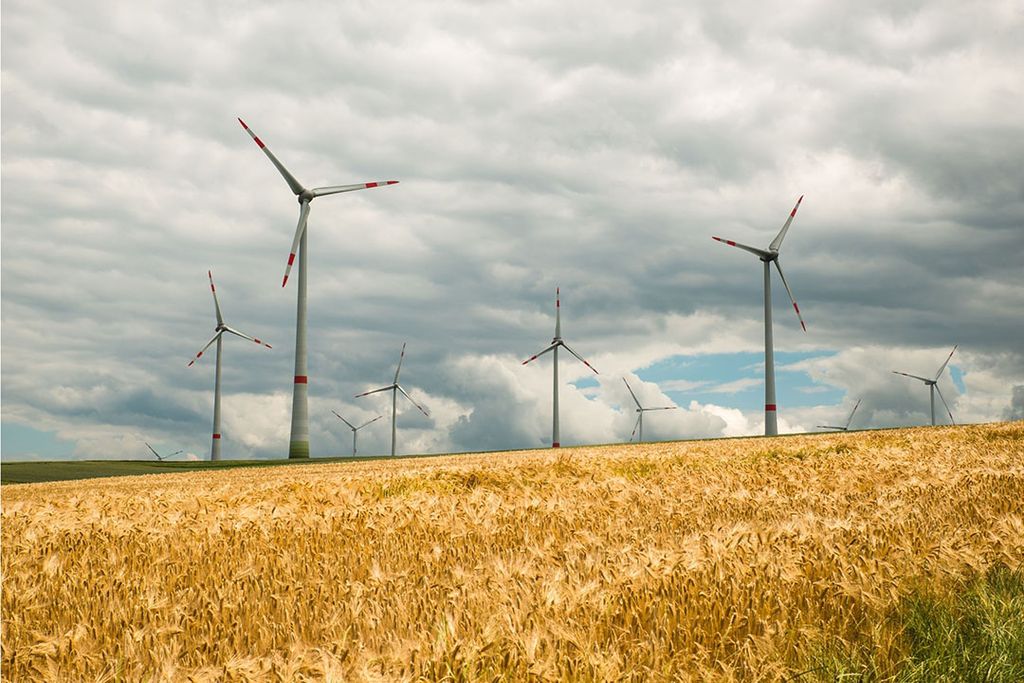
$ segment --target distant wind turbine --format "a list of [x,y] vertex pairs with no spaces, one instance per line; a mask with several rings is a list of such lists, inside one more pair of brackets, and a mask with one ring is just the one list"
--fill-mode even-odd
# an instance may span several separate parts
[[388,391],[392,391],[392,430],[391,455],[395,457],[396,451],[396,423],[397,401],[397,392],[401,393],[426,416],[429,417],[428,411],[414,400],[398,383],[401,366],[404,356],[406,345],[407,344],[403,343],[400,359],[394,376],[394,380],[392,384],[387,386],[369,391],[356,395],[357,398],[380,392]]
[[940,398],[948,413],[952,424],[956,424],[948,405],[945,401],[937,385],[938,380],[944,371],[954,353],[959,345],[955,345],[946,360],[942,365],[933,379],[931,379],[893,370],[893,373],[913,378],[922,381],[925,385],[929,387],[930,401],[931,424],[936,426],[935,405],[935,393],[938,393]]
[[749,252],[757,256],[764,264],[764,280],[765,364],[765,435],[778,435],[775,390],[775,379],[772,326],[771,291],[770,264],[774,263],[794,307],[802,328],[806,333],[806,328],[793,294],[785,278],[779,262],[779,250],[803,198],[801,195],[782,228],[766,250],[753,247],[715,236],[713,239]]
[[208,271],[211,291],[214,299],[217,322],[215,335],[196,355],[189,363],[188,368],[203,356],[204,352],[215,342],[217,343],[217,352],[215,378],[215,393],[213,427],[211,454],[211,460],[221,460],[220,406],[221,402],[221,370],[222,336],[226,332],[269,348],[273,347],[259,339],[247,335],[226,325],[223,318],[217,297],[211,271]]
[[389,185],[398,184],[396,180],[380,181],[307,189],[292,175],[252,130],[239,118],[240,123],[275,166],[297,198],[300,206],[298,222],[282,282],[282,288],[286,285],[293,263],[298,253],[298,278],[295,364],[293,392],[291,433],[289,447],[289,458],[306,458],[310,457],[308,405],[307,344],[307,281],[304,263],[307,256],[306,227],[312,201],[318,197]]
[[644,408],[641,404],[625,378],[622,378],[637,407],[636,411],[638,418],[630,438],[630,442],[639,430],[638,442],[643,442],[643,416],[644,412],[659,410],[668,410],[677,409],[677,406],[665,407]]
[[356,456],[357,452],[357,431],[382,418],[383,416],[379,415],[371,420],[357,427],[348,422],[347,420],[335,411],[331,411],[351,429],[353,441],[352,444],[352,456]]
[[815,428],[840,431],[848,431],[849,427],[861,401],[859,398],[853,408],[846,422],[845,426],[835,426],[819,425]]
[[599,374],[597,370],[566,344],[561,337],[560,326],[560,288],[556,288],[556,316],[555,335],[550,346],[524,361],[521,365],[525,365],[548,352],[553,350],[553,417],[552,448],[560,448],[559,421],[559,393],[558,370],[558,348],[563,347],[596,374]]
[[184,452],[183,450],[179,450],[173,453],[167,455],[161,456],[151,445],[146,442],[144,442],[147,447],[156,457],[158,461],[162,461],[167,458],[172,457],[179,454]]

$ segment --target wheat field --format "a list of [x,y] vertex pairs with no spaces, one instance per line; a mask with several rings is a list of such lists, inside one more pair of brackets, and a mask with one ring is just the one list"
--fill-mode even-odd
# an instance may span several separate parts
[[403,680],[777,680],[800,672],[824,644],[840,644],[868,652],[881,673],[895,672],[904,649],[898,626],[887,617],[901,597],[921,585],[940,589],[995,565],[1024,569],[1024,422],[978,426],[583,448],[146,476],[3,487],[2,496],[2,667],[4,680],[84,681]]

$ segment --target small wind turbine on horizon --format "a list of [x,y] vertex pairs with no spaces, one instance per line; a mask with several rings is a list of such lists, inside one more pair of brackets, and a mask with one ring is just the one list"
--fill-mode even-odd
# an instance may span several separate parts
[[563,347],[596,374],[600,373],[587,361],[568,346],[561,337],[560,322],[560,288],[556,288],[556,316],[555,335],[550,345],[546,348],[523,362],[523,366],[550,351],[553,351],[553,413],[552,448],[560,448],[559,419],[559,393],[558,370],[558,348]]
[[845,426],[839,426],[817,425],[816,428],[823,429],[841,431],[848,431],[853,418],[862,400],[858,399],[849,415],[848,419],[845,424]]
[[643,442],[643,416],[644,412],[660,410],[670,410],[677,409],[678,406],[645,408],[641,405],[638,399],[625,378],[623,377],[624,382],[637,407],[636,411],[638,418],[630,437],[630,443],[639,431],[637,442]]
[[286,286],[293,263],[298,255],[298,280],[295,361],[291,431],[288,458],[310,458],[308,403],[307,337],[307,280],[305,262],[307,255],[307,244],[306,229],[311,203],[317,197],[397,184],[397,180],[377,181],[307,189],[293,176],[240,117],[239,122],[280,173],[298,200],[300,207],[298,222],[283,278],[282,287]]
[[208,271],[211,291],[214,299],[217,324],[213,338],[204,346],[188,364],[189,368],[202,357],[205,351],[216,341],[217,347],[215,378],[215,391],[213,429],[211,451],[211,460],[220,460],[221,450],[220,416],[221,408],[221,374],[222,340],[225,332],[229,333],[269,348],[273,347],[261,340],[247,335],[226,325],[223,318],[212,277],[212,271]]
[[380,392],[388,391],[392,391],[392,427],[391,456],[395,456],[396,452],[396,423],[397,401],[397,393],[400,392],[404,396],[426,416],[429,417],[428,411],[414,400],[398,383],[401,366],[404,358],[406,343],[403,343],[400,359],[394,376],[394,380],[392,384],[387,386],[362,393],[355,396],[357,398]]
[[772,436],[778,433],[776,404],[772,322],[770,265],[774,263],[798,317],[802,329],[806,332],[806,328],[795,299],[782,271],[779,261],[779,251],[783,241],[803,198],[802,194],[780,231],[770,244],[767,250],[757,248],[715,236],[714,240],[745,250],[755,255],[763,262],[765,343],[765,435]]
[[906,376],[922,381],[925,385],[929,387],[931,423],[932,427],[936,425],[934,393],[938,393],[941,400],[946,409],[952,424],[956,424],[948,405],[945,401],[937,385],[938,380],[944,371],[950,360],[958,347],[958,345],[955,345],[946,360],[942,365],[933,379],[930,379],[898,371],[891,371],[895,374]]
[[167,458],[169,458],[184,452],[183,450],[179,450],[173,453],[167,455],[161,456],[148,442],[144,442],[147,447],[159,461],[163,461]]
[[357,427],[350,423],[343,417],[335,411],[331,411],[350,428],[352,432],[352,456],[357,456],[357,431],[384,417],[380,415]]

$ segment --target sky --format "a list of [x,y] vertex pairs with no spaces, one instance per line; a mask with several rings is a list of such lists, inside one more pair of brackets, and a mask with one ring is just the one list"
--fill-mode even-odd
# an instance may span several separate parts
[[[834,2],[430,2],[117,2],[5,0],[1,9],[0,432],[3,460],[146,458],[145,443],[198,460],[209,456],[213,395],[213,354],[187,368],[216,325],[206,274],[212,269],[227,324],[273,344],[269,350],[233,337],[224,340],[223,457],[279,458],[288,451],[297,289],[280,287],[299,208],[285,182],[237,122],[240,116],[306,187],[395,179],[401,184],[317,199],[309,216],[309,402],[313,456],[347,454],[352,435],[332,411],[355,423],[390,411],[388,396],[352,397],[390,382],[402,343],[409,342],[400,382],[432,415],[399,402],[400,454],[541,447],[551,441],[551,356],[520,364],[551,343],[556,286],[562,288],[562,335],[600,374],[561,354],[561,444],[627,441],[636,419],[623,376],[646,405],[679,407],[645,417],[645,439],[716,437],[763,433],[763,313],[761,264],[750,254],[711,240],[712,234],[765,248],[802,194],[804,198],[779,259],[808,326],[803,333],[776,274],[772,282],[780,432],[843,423],[858,398],[854,429],[928,423],[928,389],[892,370],[933,377],[955,344],[960,345],[938,384],[958,423],[1024,419],[1024,6],[1020,1]],[[389,451],[387,419],[359,432],[361,454]]]

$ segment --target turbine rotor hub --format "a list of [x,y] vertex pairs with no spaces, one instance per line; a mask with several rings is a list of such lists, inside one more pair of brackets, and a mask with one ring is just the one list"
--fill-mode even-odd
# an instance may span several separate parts
[[304,203],[308,203],[312,201],[314,197],[313,193],[309,190],[304,190],[298,195],[297,200],[300,204]]

